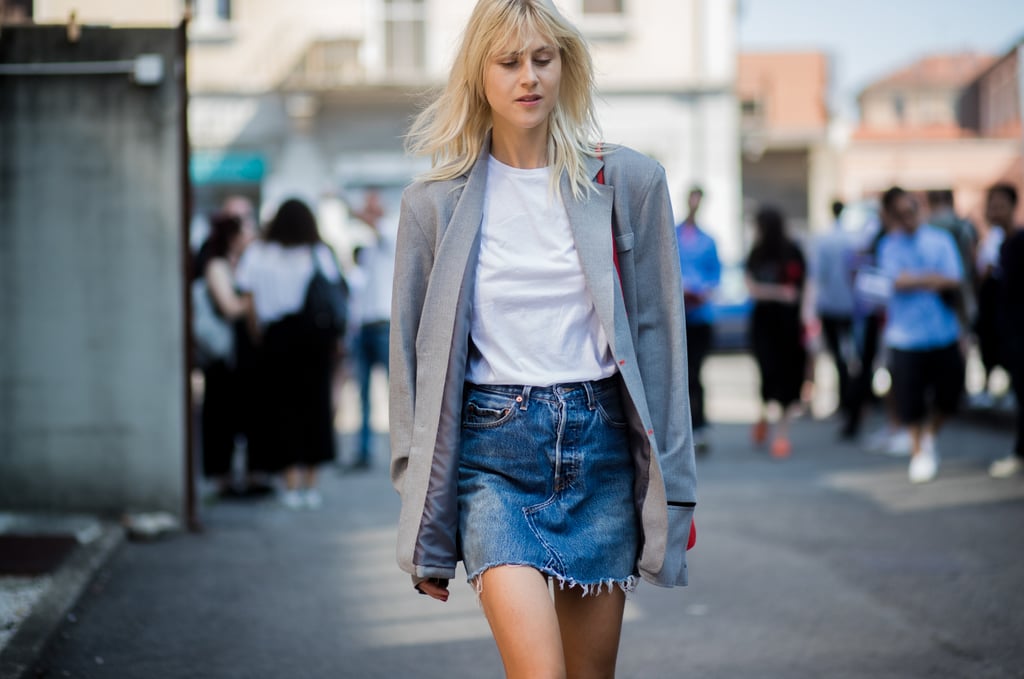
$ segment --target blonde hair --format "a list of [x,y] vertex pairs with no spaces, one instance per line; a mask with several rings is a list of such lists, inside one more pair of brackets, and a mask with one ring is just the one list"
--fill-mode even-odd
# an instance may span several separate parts
[[470,17],[444,89],[414,120],[406,137],[406,149],[411,154],[431,157],[433,167],[418,178],[425,181],[452,179],[468,172],[478,157],[491,125],[491,110],[484,93],[484,72],[492,58],[516,40],[525,46],[528,37],[533,31],[552,41],[559,49],[562,65],[560,96],[548,120],[548,165],[551,169],[553,189],[557,194],[562,171],[567,173],[574,196],[578,199],[589,192],[593,185],[584,162],[585,157],[597,155],[595,140],[599,138],[599,128],[594,109],[594,70],[590,53],[582,34],[559,13],[550,0],[479,0]]

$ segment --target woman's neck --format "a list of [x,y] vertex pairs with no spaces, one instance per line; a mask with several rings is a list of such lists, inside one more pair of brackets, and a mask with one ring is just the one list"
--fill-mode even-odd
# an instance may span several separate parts
[[513,132],[492,130],[491,155],[503,164],[520,169],[534,169],[548,166],[547,146],[548,142],[546,125],[543,129],[517,130]]

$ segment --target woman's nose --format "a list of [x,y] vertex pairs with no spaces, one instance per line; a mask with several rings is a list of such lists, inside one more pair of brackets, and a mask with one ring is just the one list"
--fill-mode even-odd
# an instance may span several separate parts
[[531,84],[537,82],[538,78],[533,63],[530,61],[526,61],[522,67],[520,75],[523,82]]

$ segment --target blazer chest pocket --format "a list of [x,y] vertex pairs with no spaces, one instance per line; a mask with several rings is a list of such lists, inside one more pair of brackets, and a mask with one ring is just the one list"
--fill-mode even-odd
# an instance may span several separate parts
[[615,250],[620,253],[632,250],[634,246],[634,232],[628,232],[614,237],[615,245]]

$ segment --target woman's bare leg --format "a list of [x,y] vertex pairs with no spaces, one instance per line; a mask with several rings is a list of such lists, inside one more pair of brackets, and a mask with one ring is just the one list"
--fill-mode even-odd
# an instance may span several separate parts
[[619,588],[613,585],[612,591],[584,597],[578,588],[555,589],[555,603],[568,679],[610,679],[614,677],[626,594]]
[[545,576],[533,568],[517,566],[498,566],[487,570],[481,575],[482,585],[480,599],[501,656],[508,679],[561,679],[566,677],[565,664],[559,632],[559,622]]

